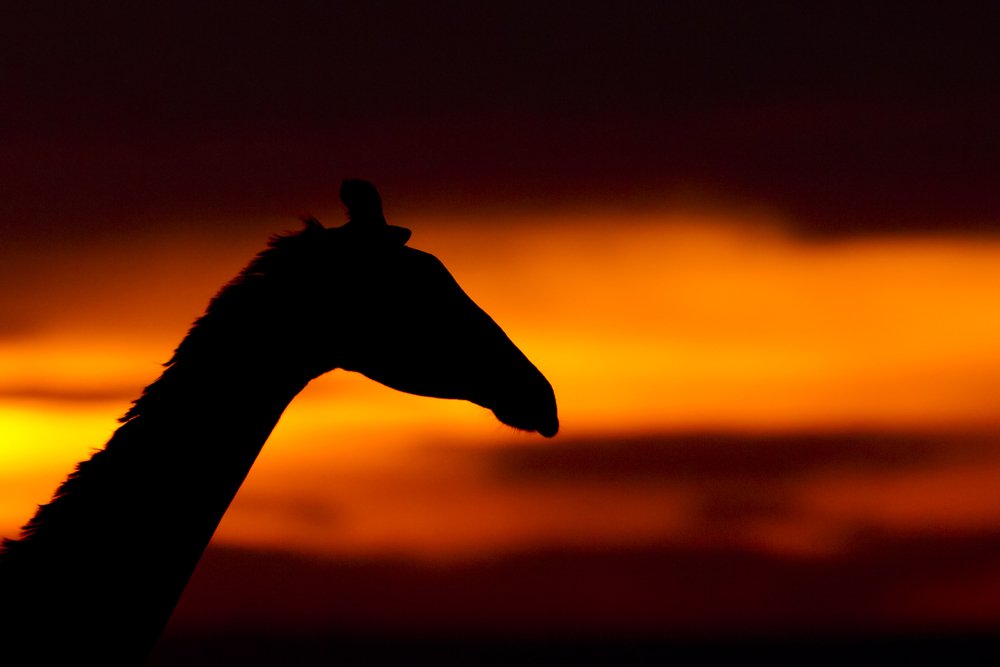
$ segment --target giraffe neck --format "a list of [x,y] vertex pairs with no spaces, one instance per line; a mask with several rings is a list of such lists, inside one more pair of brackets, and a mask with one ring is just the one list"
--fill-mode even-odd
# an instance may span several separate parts
[[[286,406],[309,379],[276,370],[280,365],[245,367],[224,360],[192,365],[180,360],[144,393],[142,409],[115,432],[105,449],[79,465],[50,504],[41,508],[21,539],[8,545],[0,560],[0,608],[0,630],[19,640],[29,637],[47,652],[69,651],[76,659],[91,652],[102,664],[139,664],[153,646],[218,524]],[[44,643],[47,635],[58,637],[59,644]]]

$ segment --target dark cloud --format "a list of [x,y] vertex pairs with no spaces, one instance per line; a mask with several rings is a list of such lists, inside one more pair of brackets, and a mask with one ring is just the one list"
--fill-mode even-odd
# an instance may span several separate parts
[[498,447],[479,453],[456,452],[457,456],[484,456],[486,467],[499,479],[513,483],[562,480],[569,482],[596,481],[684,483],[707,484],[754,481],[773,483],[798,480],[818,474],[856,472],[880,473],[938,466],[942,464],[995,461],[1000,458],[1000,441],[993,435],[858,433],[800,433],[775,435],[711,434],[652,434],[634,437],[564,441],[553,447]]
[[792,636],[813,633],[845,637],[866,634],[970,630],[1000,621],[1000,608],[961,602],[964,595],[980,586],[995,587],[1000,575],[994,556],[1000,546],[1000,534],[988,532],[908,535],[872,533],[838,553],[824,556],[777,555],[745,549],[718,549],[679,545],[656,545],[614,549],[581,547],[527,552],[442,564],[395,558],[317,558],[216,547],[208,550],[172,621],[167,637],[251,630],[322,637],[326,635],[525,638],[588,637]]
[[198,665],[240,664],[249,667],[282,664],[349,664],[384,665],[429,664],[453,667],[468,665],[518,665],[528,667],[568,664],[581,666],[689,664],[742,664],[759,661],[770,665],[798,665],[889,664],[900,661],[910,664],[992,664],[997,657],[995,636],[987,632],[972,634],[912,634],[893,636],[825,637],[659,639],[611,638],[601,636],[535,639],[439,637],[414,637],[392,638],[336,634],[319,637],[289,634],[277,635],[255,632],[207,636],[170,636],[160,643],[147,664],[151,667],[167,667],[179,664]]
[[15,312],[13,313],[8,310],[0,320],[0,340],[25,338],[36,332],[39,327],[39,323],[36,318],[28,316],[21,316]]
[[722,484],[711,488],[703,488],[697,498],[693,500],[691,509],[693,522],[708,533],[721,530],[744,529],[754,521],[765,520],[787,520],[802,512],[796,496],[775,485],[749,484]]
[[24,3],[8,13],[0,37],[2,76],[0,179],[6,184],[0,218],[5,233],[60,238],[107,230],[147,216],[299,212],[334,203],[335,180],[350,174],[378,181],[396,201],[431,209],[609,203],[617,207],[657,205],[675,189],[694,187],[731,202],[770,206],[791,215],[808,234],[935,230],[998,231],[998,70],[992,66],[994,41],[986,8],[938,9],[846,3],[805,8],[795,3],[471,3],[315,3],[302,0],[268,7],[184,2],[153,6]]
[[239,500],[233,505],[232,510],[238,513],[255,515],[259,517],[263,515],[275,515],[288,522],[308,526],[319,529],[328,529],[338,523],[342,514],[327,503],[310,499],[279,496],[271,496],[251,492],[239,495]]
[[797,495],[803,486],[819,476],[828,479],[854,475],[876,477],[969,464],[996,465],[1000,460],[1000,441],[995,434],[913,433],[815,433],[781,434],[681,434],[671,433],[562,441],[553,447],[498,447],[471,451],[467,448],[437,448],[443,455],[463,459],[485,471],[491,481],[504,485],[606,485],[622,491],[679,488],[688,494],[686,510],[692,523],[708,533],[735,531],[740,534],[761,521],[809,522]]

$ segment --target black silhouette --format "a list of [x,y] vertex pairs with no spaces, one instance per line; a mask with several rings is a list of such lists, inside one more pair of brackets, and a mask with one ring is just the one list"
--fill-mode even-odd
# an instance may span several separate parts
[[6,540],[0,556],[0,629],[4,653],[30,651],[30,664],[51,664],[57,659],[80,664],[140,664],[157,639],[213,533],[285,407],[310,380],[336,368],[352,370],[400,391],[435,397],[465,399],[492,410],[502,423],[551,437],[558,431],[555,397],[549,383],[490,318],[463,291],[436,257],[405,246],[410,231],[386,224],[377,190],[366,181],[345,180],[339,193],[348,210],[348,223],[331,229],[310,218],[300,232],[279,236],[213,299],[176,350],[162,375],[137,399],[104,449],[80,464],[24,529],[19,540]]

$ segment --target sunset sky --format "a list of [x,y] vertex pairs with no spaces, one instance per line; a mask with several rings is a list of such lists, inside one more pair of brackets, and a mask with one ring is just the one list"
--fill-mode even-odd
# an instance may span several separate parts
[[215,293],[276,233],[297,228],[306,213],[334,226],[344,219],[336,193],[341,177],[366,177],[380,188],[389,222],[412,229],[411,246],[433,253],[550,379],[559,403],[562,432],[552,441],[511,431],[475,405],[403,395],[341,370],[313,382],[287,410],[225,519],[170,628],[175,637],[228,632],[413,634],[732,636],[739,633],[976,631],[1000,629],[1000,144],[1000,93],[991,23],[971,10],[752,3],[381,3],[378,8],[302,1],[257,8],[180,2],[99,8],[68,3],[7,9],[0,30],[0,457],[0,534],[12,536],[78,461],[100,446]]

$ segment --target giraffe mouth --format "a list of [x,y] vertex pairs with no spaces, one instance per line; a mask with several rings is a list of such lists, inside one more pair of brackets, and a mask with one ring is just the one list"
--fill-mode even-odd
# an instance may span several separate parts
[[558,432],[559,428],[558,419],[554,417],[551,422],[540,426],[536,429],[538,433],[544,437],[549,438],[554,437]]
[[520,411],[498,408],[492,410],[496,418],[502,423],[522,431],[535,432],[547,438],[555,436],[559,430],[559,422],[553,405],[552,410],[541,413],[534,411]]
[[491,410],[501,423],[523,431],[536,432],[547,438],[555,436],[559,430],[559,424],[556,400],[552,386],[538,370],[531,366],[529,376],[515,383],[509,383],[487,407]]

